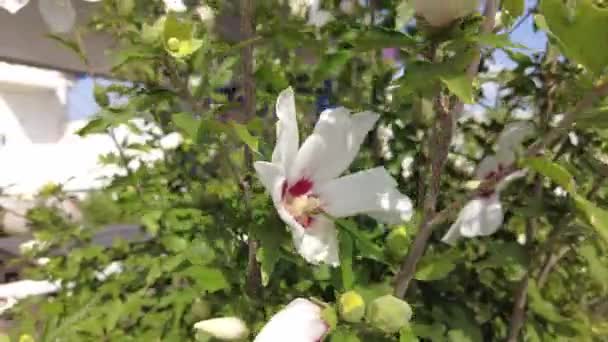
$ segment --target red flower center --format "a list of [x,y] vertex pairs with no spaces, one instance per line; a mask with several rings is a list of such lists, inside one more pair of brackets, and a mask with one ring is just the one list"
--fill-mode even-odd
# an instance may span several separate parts
[[313,187],[313,181],[303,178],[290,185],[286,181],[283,185],[282,190],[282,198],[283,204],[289,213],[293,216],[295,220],[305,228],[309,227],[313,223],[314,219],[313,215],[317,214],[320,209],[320,203],[318,197],[315,195],[310,193]]

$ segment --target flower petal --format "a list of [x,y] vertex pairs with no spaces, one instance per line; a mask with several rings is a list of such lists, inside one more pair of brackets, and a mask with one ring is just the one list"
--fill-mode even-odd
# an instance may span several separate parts
[[298,151],[299,143],[299,136],[295,102],[293,89],[290,87],[281,92],[278,97],[276,105],[276,113],[278,118],[277,127],[277,139],[275,148],[272,157],[272,162],[282,165],[286,173],[288,166],[292,165]]
[[470,201],[461,211],[457,220],[454,224],[459,226],[460,234],[465,237],[485,236],[490,235],[497,231],[503,223],[503,212],[501,204],[497,194],[491,196],[486,198],[476,198]]
[[326,110],[322,112],[313,132],[306,140],[300,148],[292,166],[288,172],[288,178],[291,183],[302,178],[312,179],[315,184],[321,184],[342,174],[349,166],[355,158],[366,135],[373,127],[380,115],[370,112],[363,112],[351,116],[346,108],[339,108]]
[[447,244],[452,246],[456,245],[457,242],[462,236],[460,232],[460,222],[457,220],[449,229],[447,233],[442,237],[441,241]]
[[384,222],[395,223],[411,218],[412,212],[412,203],[408,197],[399,193],[396,189],[398,184],[382,166],[335,179],[328,182],[320,187],[317,192],[322,202],[323,208],[329,214],[336,217],[345,217],[360,214],[367,214]]
[[[278,183],[284,178],[283,170],[281,166],[276,164],[262,161],[254,162],[254,168],[256,171],[260,180],[266,189],[269,194],[274,198],[274,193]],[[280,199],[280,192],[279,194],[279,201]]]
[[319,215],[314,217],[311,225],[304,229],[291,224],[293,240],[299,254],[308,262],[312,264],[325,264],[336,267],[340,264],[339,260],[337,232],[333,221],[323,215]]
[[487,156],[483,158],[477,167],[475,174],[475,178],[479,180],[483,180],[489,176],[493,173],[497,172],[498,170],[499,161],[497,157],[493,155]]
[[523,143],[525,139],[531,136],[534,132],[534,125],[529,121],[518,121],[507,124],[501,133],[498,138],[497,145],[497,150],[513,150]]
[[163,0],[165,7],[166,11],[181,12],[185,12],[187,9],[186,5],[184,4],[183,0]]
[[273,316],[267,324],[262,329],[253,342],[275,342],[279,341],[302,342],[315,342],[320,341],[328,331],[329,327],[327,323],[325,323],[321,317],[321,307],[306,299],[300,298],[294,300],[283,309]]
[[49,28],[50,31],[54,33],[68,33],[73,27],[76,20],[76,13],[72,4],[71,0],[44,0],[38,1],[40,13],[43,19]]
[[12,14],[14,14],[18,12],[18,11],[29,3],[29,0],[0,0],[0,8],[3,8]]

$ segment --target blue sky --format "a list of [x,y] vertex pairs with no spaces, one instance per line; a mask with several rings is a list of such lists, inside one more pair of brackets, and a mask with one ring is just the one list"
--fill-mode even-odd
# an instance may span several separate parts
[[[76,81],[68,95],[68,111],[70,120],[75,120],[87,118],[95,114],[99,109],[94,100],[93,93],[93,80],[89,77],[83,74]],[[533,32],[533,17],[529,16],[511,35],[513,41],[528,47],[527,54],[544,50],[547,39],[543,32]],[[497,51],[494,56],[497,64],[502,65],[508,68],[514,66],[513,62],[501,51]],[[533,8],[536,4],[537,0],[526,0],[526,6],[528,9]]]

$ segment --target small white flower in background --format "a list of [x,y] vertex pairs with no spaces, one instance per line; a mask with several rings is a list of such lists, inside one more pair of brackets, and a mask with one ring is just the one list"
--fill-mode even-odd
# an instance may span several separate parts
[[272,162],[257,161],[254,166],[262,183],[270,194],[280,217],[290,228],[297,251],[309,262],[315,264],[324,263],[334,266],[339,266],[337,232],[334,222],[322,213],[339,218],[362,214],[366,214],[384,222],[395,224],[412,217],[412,204],[409,198],[398,191],[396,182],[382,166],[337,178],[349,168],[367,134],[373,127],[380,115],[370,112],[357,113],[353,115],[345,108],[328,109],[322,112],[313,132],[300,147],[295,104],[293,90],[289,88],[281,92],[277,100],[276,111],[278,117],[276,145],[272,157]]
[[572,145],[574,146],[578,146],[579,144],[579,139],[578,135],[574,132],[569,132],[568,135],[569,140]]
[[95,272],[95,277],[100,281],[104,281],[111,276],[115,274],[119,274],[123,272],[124,268],[122,263],[117,261],[113,261],[101,271],[99,271]]
[[160,146],[163,150],[173,150],[180,146],[183,142],[183,138],[181,134],[176,132],[173,132],[161,138],[159,142]]
[[392,124],[380,124],[376,130],[376,136],[379,142],[380,148],[380,153],[381,157],[385,160],[390,160],[394,157],[391,149],[390,142],[394,138],[394,134]]
[[329,11],[321,9],[321,0],[290,0],[289,4],[292,15],[297,16],[305,18],[308,13],[308,24],[315,26],[318,28],[322,27],[334,19],[333,15]]
[[322,308],[316,304],[304,298],[298,298],[289,303],[284,309],[275,314],[263,328],[254,340],[254,342],[276,342],[280,341],[299,342],[319,342],[329,332],[329,325],[321,318]]
[[412,176],[413,171],[412,168],[414,161],[414,157],[410,155],[408,155],[403,157],[401,165],[402,170],[401,175],[404,179],[407,179]]
[[215,318],[201,321],[195,324],[194,328],[207,334],[217,339],[231,341],[244,339],[249,336],[249,330],[244,322],[240,319],[236,317],[223,317],[219,318]]
[[515,122],[506,126],[498,139],[496,155],[485,157],[477,167],[476,180],[484,181],[493,179],[497,181],[496,189],[478,196],[467,203],[460,212],[456,220],[442,239],[447,244],[454,245],[462,237],[472,238],[478,236],[486,236],[494,233],[502,226],[504,215],[502,205],[499,197],[500,193],[512,180],[525,176],[525,171],[520,171],[509,173],[508,168],[516,159],[515,151],[534,131],[534,126],[529,122]]
[[[49,28],[50,31],[54,33],[68,33],[73,27],[76,20],[76,12],[71,1],[72,0],[38,0],[39,11],[43,19]],[[28,4],[30,0],[0,0],[0,7],[5,9],[12,14],[16,14],[19,10]],[[83,0],[89,2],[97,2],[102,0]]]
[[567,191],[561,187],[559,187],[559,186],[555,188],[553,192],[558,197],[566,197],[567,195]]
[[13,307],[17,302],[17,300],[11,297],[4,297],[0,296],[0,315],[1,315],[6,311]]
[[215,14],[214,9],[207,5],[202,5],[196,8],[196,12],[199,17],[200,21],[206,24],[210,24],[214,22]]
[[413,2],[414,8],[416,13],[424,18],[431,26],[442,27],[448,25],[457,19],[470,14],[479,8],[479,0],[414,0]]
[[187,9],[186,5],[184,4],[183,0],[163,0],[163,2],[165,6],[166,11],[181,12],[185,12]]

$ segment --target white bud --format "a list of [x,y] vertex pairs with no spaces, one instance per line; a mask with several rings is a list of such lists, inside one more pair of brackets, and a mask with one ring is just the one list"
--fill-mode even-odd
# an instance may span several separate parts
[[183,142],[183,138],[181,134],[176,132],[173,132],[169,134],[160,139],[159,143],[162,149],[165,150],[171,150],[175,149]]
[[217,339],[229,341],[243,339],[249,336],[249,330],[244,322],[240,319],[236,317],[223,317],[219,318],[215,318],[201,321],[195,324],[194,328],[207,334]]

